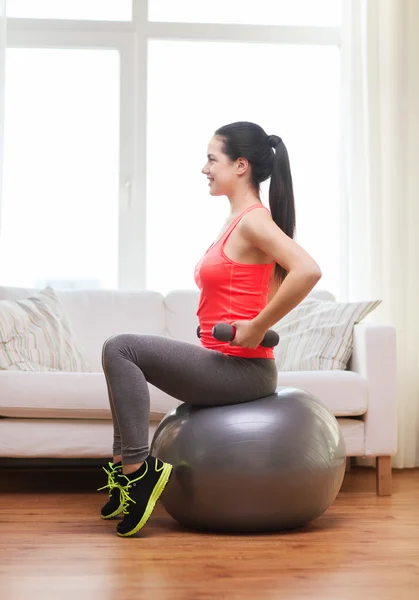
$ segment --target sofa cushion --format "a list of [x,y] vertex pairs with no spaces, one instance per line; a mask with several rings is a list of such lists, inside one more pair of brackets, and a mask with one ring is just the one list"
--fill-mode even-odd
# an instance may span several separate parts
[[47,372],[54,371],[77,372],[87,372],[91,370],[83,351],[72,329],[71,323],[66,312],[52,288],[48,287],[38,293],[21,300],[0,300],[0,368],[5,370]]
[[[105,377],[103,373],[70,373],[62,372],[40,373],[0,371],[0,416],[13,417],[44,418],[111,419],[111,414]],[[180,404],[177,400],[148,383],[150,393],[151,413],[158,413],[159,417]],[[151,419],[156,417],[152,414]]]
[[274,348],[274,355],[278,371],[338,370],[345,370],[353,349],[353,326],[360,322],[381,303],[381,300],[358,302],[337,302],[321,300],[311,297],[307,297],[297,306],[272,327],[280,336],[279,345]]
[[[106,383],[103,373],[38,373],[1,371],[0,376],[0,416],[30,418],[111,419]],[[278,385],[301,388],[317,396],[336,416],[361,415],[366,411],[368,399],[367,382],[357,373],[337,371],[328,373],[320,372],[280,373],[278,379]],[[180,402],[149,383],[151,420],[159,418],[180,404]]]
[[357,416],[362,415],[367,411],[368,403],[368,384],[367,380],[357,373],[349,371],[336,370],[334,371],[320,371],[278,372],[278,386],[288,386],[302,389],[315,396],[326,405],[335,416]]

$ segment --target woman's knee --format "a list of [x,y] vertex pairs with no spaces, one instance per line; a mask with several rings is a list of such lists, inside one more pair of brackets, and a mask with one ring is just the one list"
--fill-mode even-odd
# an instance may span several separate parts
[[103,366],[115,356],[116,354],[121,352],[127,344],[129,334],[116,334],[106,339],[103,345],[102,354],[102,364]]

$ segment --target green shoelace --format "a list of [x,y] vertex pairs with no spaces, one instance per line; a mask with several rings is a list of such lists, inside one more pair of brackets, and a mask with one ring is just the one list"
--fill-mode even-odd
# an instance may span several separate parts
[[114,463],[110,462],[108,463],[109,467],[109,471],[104,467],[102,467],[105,472],[108,476],[108,482],[106,485],[99,488],[96,490],[99,491],[108,488],[109,488],[109,495],[111,495],[113,489],[118,488],[120,487],[118,483],[115,481],[114,474],[116,473],[117,469],[118,468],[114,468],[113,464]]

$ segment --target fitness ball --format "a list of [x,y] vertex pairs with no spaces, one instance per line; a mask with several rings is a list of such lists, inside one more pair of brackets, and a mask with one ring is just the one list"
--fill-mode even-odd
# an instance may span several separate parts
[[275,531],[300,527],[323,514],[334,501],[342,484],[346,462],[344,441],[336,418],[316,397],[305,391],[289,387],[279,387],[274,394],[244,403],[219,406],[202,406],[182,404],[165,416],[158,426],[153,437],[150,453],[174,466],[171,479],[160,500],[169,514],[183,526],[202,531],[247,533]]

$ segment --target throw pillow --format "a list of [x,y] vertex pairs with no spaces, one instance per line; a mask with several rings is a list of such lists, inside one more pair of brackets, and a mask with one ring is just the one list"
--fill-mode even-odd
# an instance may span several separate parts
[[380,304],[382,300],[344,303],[306,298],[275,325],[271,327],[280,335],[280,343],[274,348],[275,361],[279,371],[343,370],[345,370],[352,353],[353,345],[353,326],[361,321]]
[[90,367],[78,342],[72,330],[68,316],[52,287],[47,287],[36,295],[22,300],[0,300],[0,370],[47,371],[91,372]]

